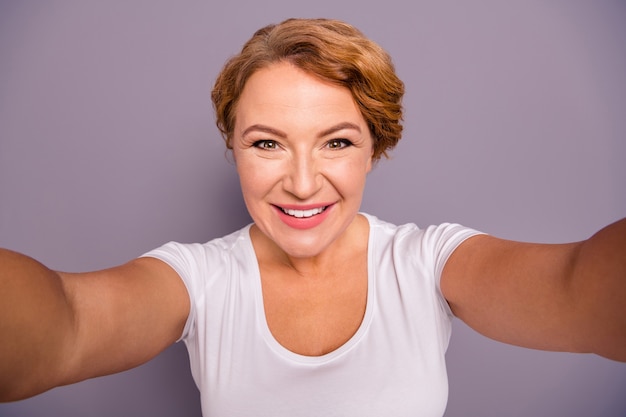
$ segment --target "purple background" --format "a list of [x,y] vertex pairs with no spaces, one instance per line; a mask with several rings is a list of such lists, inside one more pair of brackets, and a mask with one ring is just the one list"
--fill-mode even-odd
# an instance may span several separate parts
[[[203,241],[228,233],[248,222],[234,169],[213,124],[209,90],[220,67],[258,27],[293,16],[341,18],[356,25],[390,52],[407,87],[405,135],[391,160],[381,162],[370,176],[362,209],[394,223],[413,221],[423,226],[444,221],[459,222],[505,238],[549,242],[583,239],[604,225],[626,214],[626,3],[617,1],[527,1],[511,2],[483,1],[450,3],[391,0],[380,2],[321,0],[300,3],[289,1],[49,1],[45,2],[0,0],[0,244],[36,257],[54,269],[81,271],[116,265],[170,240]],[[538,352],[491,342],[456,320],[449,353],[450,399],[446,416],[626,416],[626,365],[593,356]],[[57,389],[26,401],[0,405],[0,416],[199,416],[199,398],[190,376],[185,349],[179,343],[149,364],[128,372]]]

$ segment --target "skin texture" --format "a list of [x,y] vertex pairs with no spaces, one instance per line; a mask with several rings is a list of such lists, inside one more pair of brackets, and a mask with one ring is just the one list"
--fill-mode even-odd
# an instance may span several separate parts
[[[246,85],[238,106],[234,139],[234,155],[247,208],[260,232],[276,244],[292,264],[316,262],[332,249],[333,245],[340,244],[343,234],[353,222],[360,206],[367,173],[371,170],[372,140],[365,121],[356,106],[348,90],[321,81],[287,63],[280,63],[259,71],[252,76]],[[325,220],[317,227],[303,230],[288,226],[281,220],[278,207],[301,208],[328,207]]]

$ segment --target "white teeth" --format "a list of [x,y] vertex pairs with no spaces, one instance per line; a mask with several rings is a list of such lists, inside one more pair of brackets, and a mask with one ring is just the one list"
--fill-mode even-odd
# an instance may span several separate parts
[[291,216],[298,218],[307,218],[322,213],[325,209],[325,207],[319,207],[321,208],[316,208],[308,210],[302,210],[286,209],[282,208],[282,211]]

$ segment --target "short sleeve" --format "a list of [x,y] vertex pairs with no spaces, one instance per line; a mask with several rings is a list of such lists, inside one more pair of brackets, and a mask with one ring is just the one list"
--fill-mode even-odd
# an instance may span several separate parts
[[178,341],[187,338],[194,327],[197,312],[196,281],[192,278],[198,275],[198,255],[202,246],[195,244],[191,245],[174,242],[170,242],[160,247],[143,254],[142,257],[150,257],[158,259],[166,263],[176,271],[182,280],[187,290],[190,300],[190,312],[181,336]]
[[469,238],[483,233],[461,225],[452,223],[443,223],[436,226],[430,226],[425,229],[422,240],[422,249],[428,251],[433,260],[434,276],[437,290],[442,302],[442,306],[448,315],[453,317],[453,314],[441,291],[441,276],[446,263],[449,258],[456,248]]

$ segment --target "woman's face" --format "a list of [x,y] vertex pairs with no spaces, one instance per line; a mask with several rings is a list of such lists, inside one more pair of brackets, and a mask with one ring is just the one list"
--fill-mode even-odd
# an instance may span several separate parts
[[373,142],[367,124],[355,103],[349,90],[320,80],[287,63],[277,63],[256,72],[247,81],[237,106],[235,127],[233,137],[233,150],[245,202],[248,210],[257,227],[291,257],[311,257],[319,254],[337,240],[353,221],[360,207],[366,176],[372,165]]

